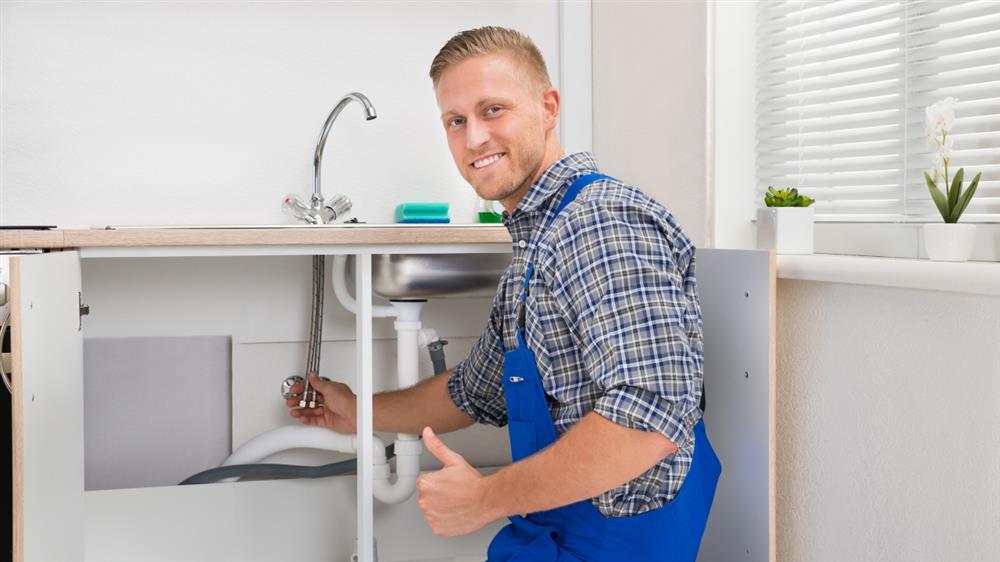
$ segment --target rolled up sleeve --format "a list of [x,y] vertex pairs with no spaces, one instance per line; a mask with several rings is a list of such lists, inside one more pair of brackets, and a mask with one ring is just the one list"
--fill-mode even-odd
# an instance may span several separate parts
[[503,357],[499,342],[499,310],[495,299],[486,327],[467,358],[454,367],[447,386],[451,399],[460,410],[477,422],[498,426],[506,425],[508,419],[502,385]]

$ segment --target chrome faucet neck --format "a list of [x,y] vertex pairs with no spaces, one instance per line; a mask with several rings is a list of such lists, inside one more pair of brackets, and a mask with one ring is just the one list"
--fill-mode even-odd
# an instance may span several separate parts
[[[350,209],[350,201],[342,195],[334,196],[340,203],[341,209],[331,208],[330,204],[326,204],[321,189],[321,168],[323,153],[328,136],[333,124],[343,109],[353,100],[361,104],[365,109],[366,120],[372,120],[378,117],[373,106],[366,96],[357,92],[351,92],[344,96],[336,105],[330,113],[323,126],[316,147],[314,155],[314,173],[313,192],[310,202],[310,210],[312,215],[324,223],[332,220],[336,220],[337,216]],[[346,200],[347,209],[342,208]],[[328,217],[329,213],[334,215]]]

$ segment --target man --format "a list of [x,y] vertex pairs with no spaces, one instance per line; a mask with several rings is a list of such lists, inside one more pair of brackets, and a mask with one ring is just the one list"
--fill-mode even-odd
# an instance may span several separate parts
[[[694,274],[694,247],[667,211],[637,189],[600,174],[590,153],[564,156],[556,131],[561,95],[552,87],[541,55],[529,38],[511,30],[487,26],[455,35],[437,54],[430,71],[451,153],[460,172],[482,198],[502,202],[505,222],[514,242],[512,263],[502,277],[487,326],[468,358],[453,369],[407,389],[379,394],[373,398],[374,427],[383,432],[422,433],[425,445],[445,466],[418,479],[419,506],[435,534],[447,536],[467,534],[505,516],[512,519],[489,546],[489,560],[695,560],[720,468],[700,422],[702,385],[701,317]],[[436,436],[476,422],[509,426],[514,463],[485,478]],[[354,433],[356,398],[347,386],[310,377],[323,396],[322,408],[291,411],[300,421]]]

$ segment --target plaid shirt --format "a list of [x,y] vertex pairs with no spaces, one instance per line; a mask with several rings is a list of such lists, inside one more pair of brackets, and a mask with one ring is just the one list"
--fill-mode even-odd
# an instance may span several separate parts
[[455,367],[447,385],[451,398],[462,411],[480,423],[502,426],[508,422],[502,385],[503,355],[497,342],[501,336],[507,349],[516,348],[517,304],[529,255],[535,246],[535,273],[530,283],[524,318],[528,346],[534,352],[556,431],[560,436],[591,410],[624,427],[661,433],[680,449],[634,479],[591,500],[606,517],[636,515],[665,505],[677,494],[690,466],[694,447],[693,426],[699,421],[703,366],[702,322],[695,276],[694,247],[667,210],[634,187],[615,180],[599,180],[586,187],[540,237],[535,235],[556,209],[571,181],[598,169],[590,153],[576,153],[552,165],[536,181],[511,215],[504,214],[504,222],[513,239],[513,261],[501,278],[487,326],[468,357]]

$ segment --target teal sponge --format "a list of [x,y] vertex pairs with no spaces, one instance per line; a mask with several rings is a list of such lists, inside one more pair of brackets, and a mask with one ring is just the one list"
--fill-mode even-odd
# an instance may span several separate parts
[[449,223],[450,219],[448,215],[448,203],[404,203],[397,206],[395,210],[395,219],[396,223]]

